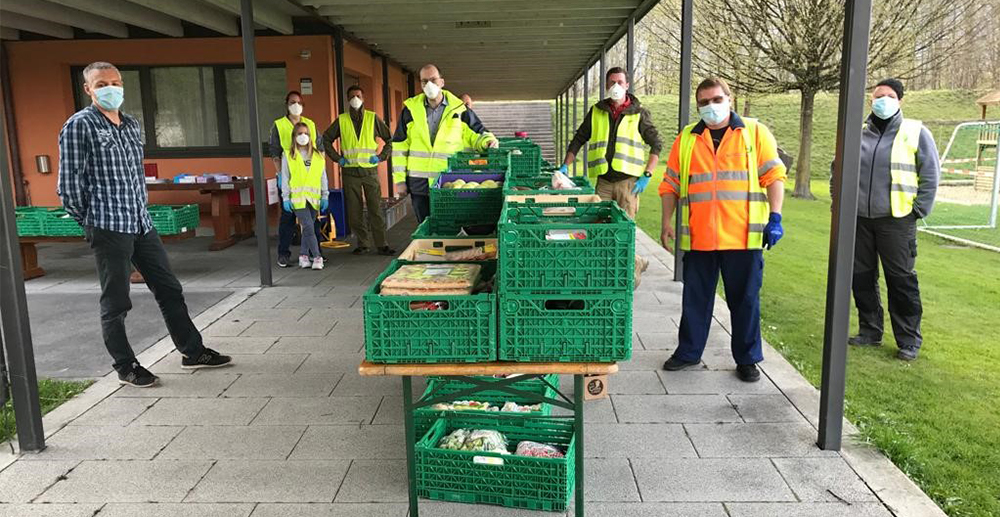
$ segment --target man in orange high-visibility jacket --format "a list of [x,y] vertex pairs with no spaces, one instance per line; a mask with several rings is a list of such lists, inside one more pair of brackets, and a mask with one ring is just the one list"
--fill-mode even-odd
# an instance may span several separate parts
[[747,382],[759,381],[760,373],[756,365],[763,360],[760,327],[759,291],[762,283],[763,248],[772,248],[782,236],[781,213],[786,167],[778,156],[775,139],[768,129],[754,119],[742,118],[730,109],[730,89],[723,79],[709,78],[699,84],[696,95],[701,121],[685,127],[672,146],[664,179],[659,188],[663,204],[661,242],[668,251],[674,238],[673,212],[679,200],[682,221],[678,244],[684,250],[682,319],[680,324],[678,348],[663,366],[664,370],[675,371],[698,365],[703,354],[711,324],[717,282],[721,271],[731,318],[732,332],[731,347],[739,378]]

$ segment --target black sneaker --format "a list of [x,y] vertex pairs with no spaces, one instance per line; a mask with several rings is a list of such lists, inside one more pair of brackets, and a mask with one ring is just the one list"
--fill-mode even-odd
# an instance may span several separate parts
[[123,370],[118,372],[119,384],[140,388],[147,388],[155,386],[160,379],[136,362]]
[[848,344],[852,346],[865,347],[874,347],[881,346],[881,338],[877,338],[869,336],[866,336],[862,334],[858,334],[849,338]]
[[277,265],[282,268],[286,268],[290,267],[289,261],[291,257],[284,255],[280,255],[277,260]]
[[352,252],[352,254],[356,255],[360,255],[368,253],[371,249],[367,247],[356,247]]
[[672,355],[663,365],[662,369],[668,371],[678,371],[686,369],[694,366],[698,366],[699,362],[690,362],[684,361],[679,359]]
[[216,368],[228,365],[232,362],[231,357],[223,355],[209,348],[205,348],[201,355],[196,358],[183,357],[181,368],[188,369]]
[[761,376],[759,369],[755,364],[748,364],[746,365],[737,365],[736,371],[739,378],[745,382],[758,382]]
[[917,357],[919,348],[913,347],[901,347],[897,353],[897,358],[903,361],[907,361],[907,362],[915,360]]
[[380,248],[379,248],[378,252],[380,255],[389,256],[394,256],[397,254],[396,250],[391,248],[388,246],[384,246]]

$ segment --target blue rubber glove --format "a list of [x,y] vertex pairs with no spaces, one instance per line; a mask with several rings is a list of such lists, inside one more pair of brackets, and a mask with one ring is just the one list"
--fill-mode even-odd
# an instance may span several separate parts
[[557,170],[561,173],[565,175],[568,175],[568,165],[565,164],[565,163],[561,165],[561,167]]
[[347,159],[342,157],[338,162],[341,167],[343,167],[347,165]]
[[769,221],[765,227],[763,232],[764,244],[765,249],[770,249],[774,247],[784,234],[783,228],[781,223],[782,219],[781,214],[772,212],[769,217]]
[[638,195],[642,194],[647,187],[649,183],[651,178],[646,176],[640,176],[636,182],[632,191],[633,195]]
[[380,161],[379,157],[376,155],[374,155],[370,157],[369,162],[372,164],[378,164]]
[[321,200],[320,207],[320,213],[324,213],[328,211],[327,210],[329,206],[329,200],[325,198]]
[[293,206],[291,201],[287,200],[283,202],[283,207],[284,211],[291,213],[293,212]]

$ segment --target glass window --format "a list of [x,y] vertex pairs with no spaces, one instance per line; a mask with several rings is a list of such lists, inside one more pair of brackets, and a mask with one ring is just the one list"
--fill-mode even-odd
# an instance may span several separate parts
[[[267,143],[274,120],[285,114],[285,96],[287,92],[286,76],[284,67],[257,68],[258,116],[262,142]],[[243,68],[226,68],[225,74],[230,140],[235,143],[249,143],[250,137],[246,98],[245,74]],[[308,117],[308,101],[305,112]],[[317,132],[322,130],[317,126]]]
[[214,82],[214,72],[212,67],[163,67],[151,69],[155,104],[156,140],[157,146],[165,148],[218,146],[219,141]]
[[[144,137],[144,120],[142,92],[140,82],[140,74],[138,70],[120,70],[122,77],[124,89],[124,100],[121,111],[136,118],[138,121]],[[92,102],[89,96],[84,92],[82,74],[82,67],[78,73],[74,75],[74,91],[77,109],[81,109],[91,104]]]

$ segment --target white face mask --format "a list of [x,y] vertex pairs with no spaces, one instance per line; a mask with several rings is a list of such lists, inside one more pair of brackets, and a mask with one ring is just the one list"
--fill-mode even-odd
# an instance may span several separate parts
[[302,133],[297,135],[295,139],[297,144],[304,146],[309,144],[310,142],[310,138],[308,134]]
[[440,96],[441,92],[441,87],[434,82],[427,82],[423,87],[423,91],[428,99],[436,99]]
[[730,113],[730,101],[727,99],[720,103],[711,103],[705,106],[699,107],[698,109],[702,119],[708,126],[717,125],[723,122]]
[[607,93],[608,97],[615,101],[619,101],[625,98],[627,90],[619,84],[615,83],[615,84],[608,88]]
[[288,110],[291,115],[296,116],[300,116],[303,110],[303,106],[299,103],[293,103],[288,106]]
[[353,109],[357,110],[361,108],[363,104],[362,98],[358,97],[353,97],[349,100],[349,104]]

